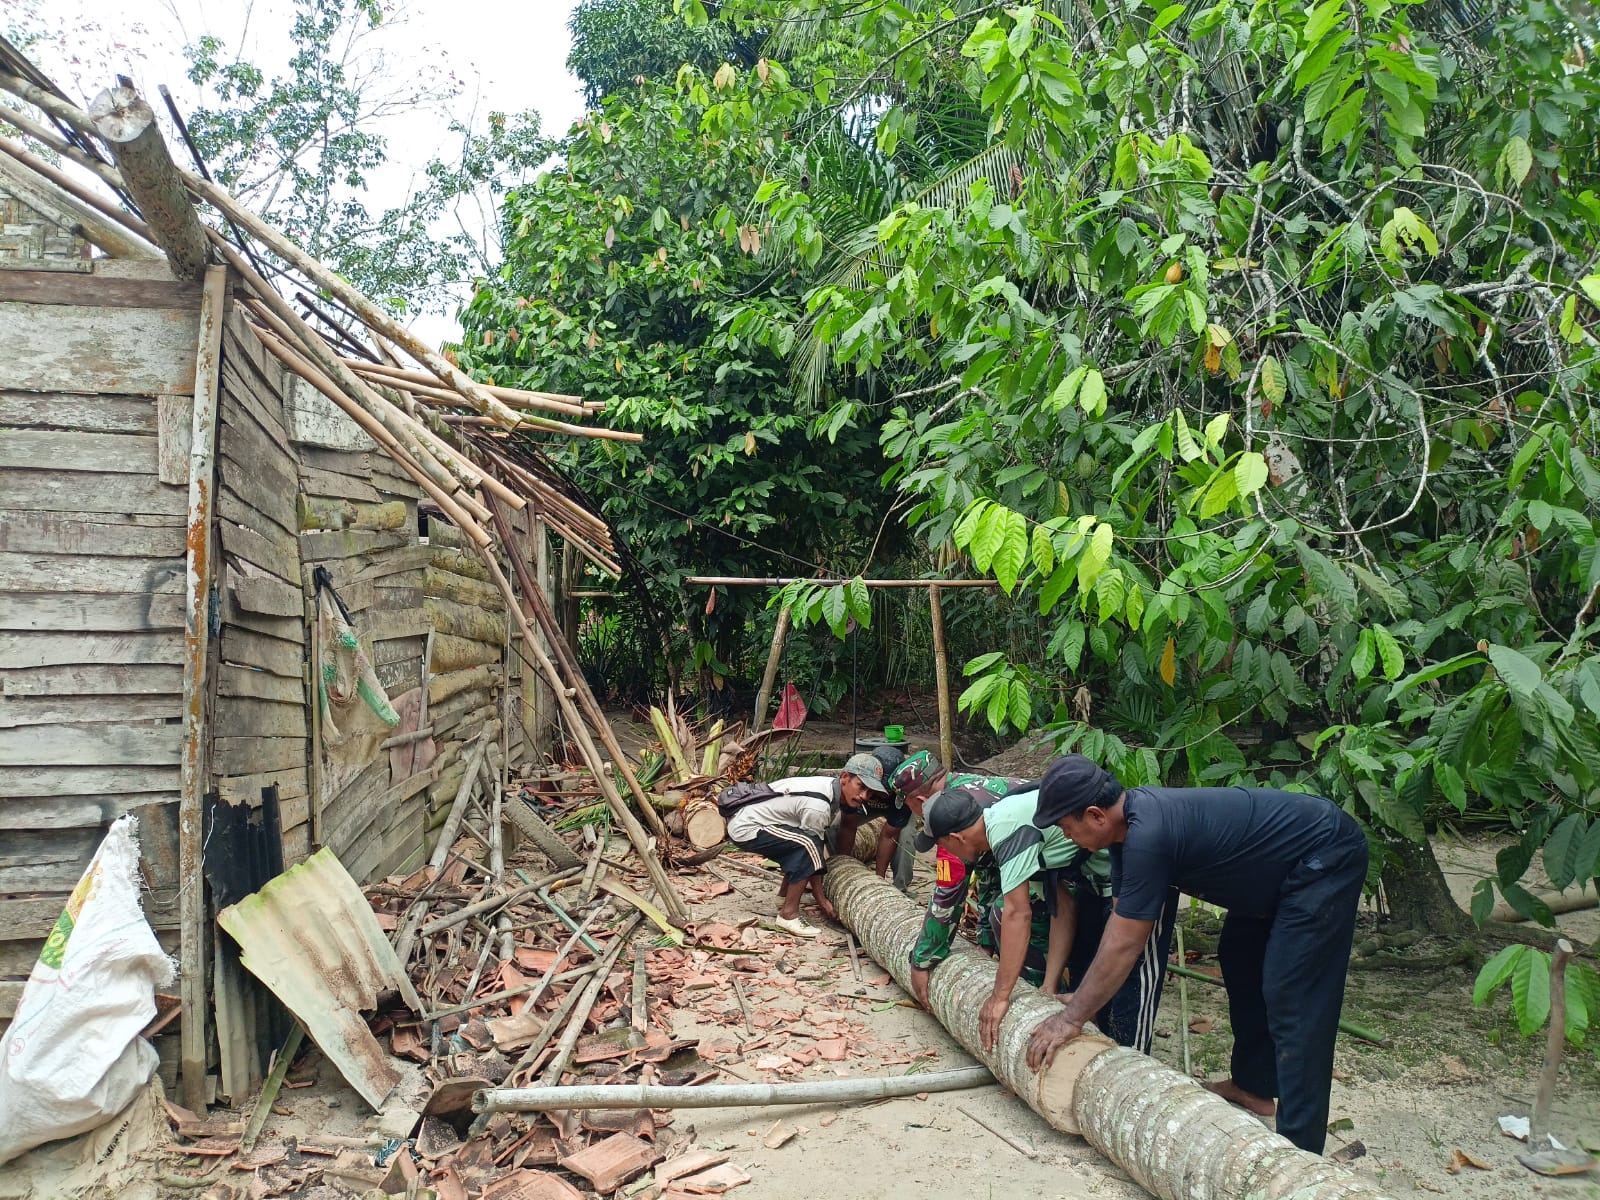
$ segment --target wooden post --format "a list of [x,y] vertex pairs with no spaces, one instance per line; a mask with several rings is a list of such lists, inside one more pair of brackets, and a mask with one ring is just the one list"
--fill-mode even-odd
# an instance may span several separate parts
[[[928,991],[931,1011],[947,1030],[1003,1083],[1056,1129],[1082,1136],[1160,1200],[1190,1200],[1194,1197],[1250,1197],[1304,1200],[1391,1200],[1385,1185],[1294,1146],[1250,1115],[1150,1057],[1114,1044],[1091,1029],[1059,1049],[1051,1066],[1036,1074],[1027,1065],[1028,1040],[1037,1024],[1061,1010],[1058,1002],[1026,984],[1017,984],[994,1051],[984,1051],[979,1032],[980,1009],[993,988],[995,962],[959,938],[954,953],[932,972]],[[825,888],[841,919],[867,952],[909,991],[911,983],[909,956],[923,925],[924,911],[860,863],[840,856],[830,861]]]
[[581,604],[574,595],[580,576],[577,556],[569,542],[564,544],[562,553],[561,620],[560,636],[565,644],[568,657],[574,661],[578,660],[578,627],[581,617]]
[[[529,748],[531,761],[540,762],[539,756],[550,746],[551,704],[543,683],[535,670],[525,669],[523,673],[523,699],[526,727],[532,732],[534,743]],[[542,513],[534,512],[530,522],[533,566],[531,582],[548,597],[550,574],[548,529]]]
[[125,184],[157,244],[164,252],[175,277],[181,280],[199,280],[210,259],[209,245],[189,194],[159,130],[153,110],[131,86],[122,86],[100,92],[88,108],[95,130],[108,147]]
[[949,670],[940,585],[930,585],[929,592],[936,677],[941,762],[946,770],[954,770],[953,727],[949,687]]
[[1534,1151],[1548,1149],[1549,1121],[1566,1036],[1566,968],[1574,953],[1574,947],[1567,938],[1557,940],[1549,965],[1550,1020],[1545,1059],[1538,1084],[1530,1121],[1529,1148]]
[[179,807],[179,904],[181,993],[184,1015],[181,1027],[181,1083],[185,1107],[204,1113],[208,1011],[205,943],[206,917],[201,841],[202,803],[209,777],[209,751],[206,712],[211,588],[214,581],[212,558],[216,437],[218,416],[220,355],[227,271],[221,266],[207,269],[201,300],[192,424],[187,522],[183,695],[184,730]]
[[756,698],[751,733],[758,733],[764,722],[781,659],[786,636],[791,617],[789,605],[784,605],[778,615],[762,679]]

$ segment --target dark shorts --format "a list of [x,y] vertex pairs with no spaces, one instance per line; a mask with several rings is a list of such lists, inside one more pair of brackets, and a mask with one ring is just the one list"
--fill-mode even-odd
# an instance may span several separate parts
[[743,850],[760,854],[783,868],[785,884],[802,883],[823,871],[826,856],[822,836],[796,826],[782,825],[761,830],[746,840],[735,840],[734,844]]

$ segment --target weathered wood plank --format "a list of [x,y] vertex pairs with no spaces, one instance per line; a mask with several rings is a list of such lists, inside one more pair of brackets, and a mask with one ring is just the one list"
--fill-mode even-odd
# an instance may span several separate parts
[[304,620],[299,617],[287,617],[254,613],[237,606],[228,590],[222,592],[222,613],[224,625],[231,626],[257,633],[301,647],[305,644],[306,632]]
[[309,739],[288,737],[230,737],[215,737],[212,748],[214,768],[219,776],[239,776],[265,772],[287,771],[303,766],[308,760]]
[[304,599],[300,587],[272,576],[263,575],[254,577],[231,577],[229,587],[236,603],[246,611],[275,616],[290,617],[302,617],[304,613]]
[[75,633],[71,634],[20,632],[16,633],[0,633],[0,669],[7,669],[74,664],[138,664],[175,665],[181,662],[182,650],[181,640],[165,633]]
[[299,680],[231,664],[225,664],[220,667],[218,675],[218,692],[219,696],[259,699],[299,705],[306,703],[304,684]]
[[245,738],[252,737],[279,737],[304,738],[308,736],[309,710],[303,702],[287,703],[243,697],[218,697],[211,725],[217,736]]
[[181,719],[181,697],[169,695],[106,697],[26,697],[0,696],[0,729],[87,722],[108,719],[127,721],[161,721]]
[[264,528],[244,525],[224,519],[219,525],[224,553],[233,558],[249,563],[282,579],[298,588],[302,578],[298,554],[291,538],[274,524],[264,522]]
[[407,659],[374,666],[374,672],[387,693],[391,695],[400,694],[421,684],[421,658],[419,653]]
[[[278,787],[280,802],[308,796],[309,787],[308,768],[303,764],[292,769],[221,778],[217,782],[218,792],[223,801],[230,804],[246,804],[252,806],[259,804],[262,789],[274,785]],[[291,823],[285,818],[283,823],[287,825]]]
[[156,434],[158,430],[156,405],[150,397],[126,398],[122,397],[67,394],[53,395],[34,392],[0,392],[0,427],[28,428],[33,427],[125,434]]
[[385,610],[375,603],[357,620],[356,627],[360,635],[374,643],[385,641],[425,637],[432,625],[424,612],[418,611],[405,611]]
[[425,594],[420,586],[410,587],[384,587],[375,588],[372,606],[374,610],[389,612],[420,612],[424,609]]
[[14,429],[0,437],[0,468],[40,469],[120,474],[154,475],[157,467],[157,437],[139,434],[121,434],[39,429]]
[[[85,514],[78,512],[13,511],[0,508],[0,551],[49,555],[92,554],[115,556],[177,558],[181,561],[185,551],[184,531],[180,522],[164,525],[136,525],[110,514]],[[11,580],[0,574],[0,580],[9,585]]]
[[185,567],[183,557],[149,558],[56,554],[44,555],[0,552],[0,578],[8,588],[29,592],[134,593],[172,594],[182,589]]
[[[300,470],[301,490],[309,495],[321,498],[346,499],[358,502],[376,503],[379,499],[379,494],[364,473],[361,477],[313,468],[302,463]],[[0,406],[0,420],[5,410]],[[1,406],[5,397],[0,397]]]
[[256,668],[297,680],[301,679],[304,660],[303,646],[230,625],[223,625],[221,656],[225,662]]
[[187,489],[161,484],[152,470],[148,475],[40,470],[8,470],[0,473],[0,503],[10,510],[156,515],[177,517],[181,523],[187,504]]
[[181,693],[181,669],[174,665],[128,665],[95,663],[88,664],[52,665],[0,671],[0,692],[12,697],[33,696],[107,696]]
[[32,766],[177,765],[183,729],[179,724],[138,724],[107,721],[77,725],[33,726],[20,729],[0,729],[0,766]]
[[297,480],[280,469],[281,465],[262,455],[253,459],[237,459],[233,453],[223,453],[218,460],[219,477],[223,485],[232,490],[248,504],[291,533],[296,532],[297,526],[295,503]]
[[9,1020],[14,1017],[24,989],[26,985],[25,981],[0,981],[0,1020]]
[[217,513],[224,520],[244,525],[260,532],[272,531],[273,537],[280,533],[293,538],[294,531],[289,523],[274,517],[258,508],[247,496],[236,489],[231,478],[224,477],[217,493]]
[[11,831],[0,842],[0,893],[56,892],[73,889],[103,836],[99,828],[38,831]]
[[180,780],[179,771],[175,761],[172,766],[98,766],[76,767],[51,766],[21,767],[0,772],[0,798],[21,797],[76,797],[151,792],[178,792]]
[[80,796],[0,797],[0,830],[40,830],[87,827],[103,828],[125,813],[150,804],[177,803],[179,793],[175,792],[130,792]]
[[304,468],[356,479],[368,479],[378,461],[387,461],[387,455],[358,451],[340,450],[309,445],[298,447],[298,453]]
[[186,486],[188,482],[189,464],[193,431],[193,396],[173,395],[157,396],[157,474],[161,483]]
[[157,309],[164,308],[198,310],[200,299],[199,283],[165,280],[117,279],[99,275],[83,276],[50,271],[7,270],[0,277],[0,301],[47,305],[90,306],[102,308]]
[[292,496],[299,490],[298,464],[293,453],[275,442],[269,432],[246,411],[235,411],[219,430],[219,442],[222,453],[238,464],[258,467],[273,482],[275,490]]
[[368,654],[375,666],[401,661],[420,659],[424,645],[422,633],[406,639],[392,638],[373,643]]
[[146,593],[22,593],[0,592],[0,629],[24,631],[97,632],[128,632],[183,629],[182,599],[174,595]]
[[381,552],[398,550],[414,545],[417,539],[413,533],[349,529],[301,533],[299,537],[303,559],[308,562],[318,562],[329,559],[344,559],[370,555],[378,562]]

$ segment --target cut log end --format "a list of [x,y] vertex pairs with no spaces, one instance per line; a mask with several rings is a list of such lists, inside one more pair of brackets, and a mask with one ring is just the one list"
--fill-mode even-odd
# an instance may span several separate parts
[[726,822],[713,802],[705,801],[687,806],[683,818],[683,830],[689,842],[698,849],[707,849],[720,845],[726,838]]

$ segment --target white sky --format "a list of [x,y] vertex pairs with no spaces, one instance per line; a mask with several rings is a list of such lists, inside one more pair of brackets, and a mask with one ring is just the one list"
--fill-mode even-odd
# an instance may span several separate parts
[[[393,167],[372,178],[371,210],[402,201],[415,171],[437,153],[448,155],[448,118],[466,119],[476,110],[479,127],[488,111],[538,111],[545,134],[561,136],[583,113],[580,85],[564,66],[570,43],[566,23],[576,0],[406,0],[399,18],[372,35],[397,78],[428,65],[450,69],[465,85],[448,110],[421,112],[378,132],[385,134]],[[127,73],[159,107],[157,85],[165,83],[184,112],[196,106],[200,91],[186,80],[183,46],[209,33],[271,74],[281,71],[288,54],[288,0],[41,0],[0,0],[0,9],[18,23],[58,35],[29,52],[62,89],[82,100],[113,82],[109,75]],[[413,322],[418,332],[435,343],[454,334],[454,318],[424,316]]]

